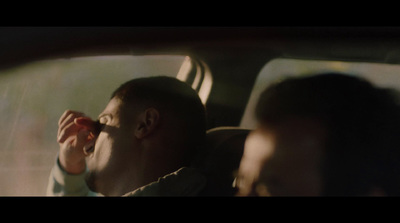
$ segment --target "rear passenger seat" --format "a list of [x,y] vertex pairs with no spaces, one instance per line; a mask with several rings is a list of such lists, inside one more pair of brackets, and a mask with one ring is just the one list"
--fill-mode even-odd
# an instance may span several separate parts
[[207,131],[206,150],[197,166],[201,168],[208,180],[207,185],[201,196],[232,196],[235,194],[235,190],[232,186],[235,176],[236,171],[238,170],[241,158],[243,154],[244,144],[246,138],[250,130],[237,127],[217,127]]

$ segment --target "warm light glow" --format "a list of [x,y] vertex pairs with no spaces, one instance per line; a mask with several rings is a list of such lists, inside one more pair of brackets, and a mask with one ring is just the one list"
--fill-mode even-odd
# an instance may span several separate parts
[[259,196],[265,196],[269,195],[266,185],[262,184],[258,184],[259,176],[263,167],[265,160],[269,159],[272,155],[274,151],[275,147],[275,143],[273,135],[268,132],[258,129],[253,131],[252,131],[246,139],[244,153],[240,165],[238,178],[235,181],[236,187],[239,188],[239,196],[246,196],[250,194],[253,186],[256,186],[255,190],[256,189]]
[[204,75],[203,82],[199,91],[199,96],[204,104],[205,104],[209,96],[211,89],[213,81],[210,69],[209,68],[205,63],[202,63],[202,64],[204,68]]
[[190,57],[188,56],[186,56],[183,63],[182,64],[179,71],[177,75],[177,79],[182,80],[180,81],[186,82],[187,79],[190,71],[191,71],[192,67],[192,63]]
[[[201,61],[195,61],[199,63],[193,63],[192,59],[188,56],[186,56],[184,61],[177,75],[177,79],[186,82],[193,67],[195,65],[196,72],[195,75],[193,82],[191,86],[195,90],[200,86],[198,93],[201,100],[203,104],[205,104],[208,98],[209,94],[211,90],[213,79],[212,81],[212,76],[209,68],[206,64]],[[197,64],[200,63],[202,64]],[[202,79],[203,76],[203,81]]]

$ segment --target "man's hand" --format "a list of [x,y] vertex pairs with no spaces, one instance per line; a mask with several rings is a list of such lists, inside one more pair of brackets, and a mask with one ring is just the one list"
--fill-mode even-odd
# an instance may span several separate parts
[[85,171],[86,167],[84,148],[85,144],[89,141],[95,137],[90,133],[95,131],[95,122],[88,117],[86,117],[83,113],[69,110],[67,110],[60,118],[58,123],[59,127],[58,131],[57,140],[60,146],[59,161],[61,166],[67,173],[74,174],[79,174]]

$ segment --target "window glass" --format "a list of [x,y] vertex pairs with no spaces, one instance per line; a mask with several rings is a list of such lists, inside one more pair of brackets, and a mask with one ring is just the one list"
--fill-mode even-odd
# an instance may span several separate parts
[[59,118],[66,109],[81,111],[94,119],[100,114],[107,104],[113,91],[121,84],[131,79],[141,77],[163,75],[176,77],[186,56],[162,56],[105,56],[50,60],[35,62],[10,69],[0,71],[0,125],[0,140],[2,144],[0,148],[0,196],[17,195],[45,195],[50,171],[55,162],[59,148],[56,139]]
[[327,72],[331,71],[347,73],[353,75],[362,77],[371,82],[376,86],[394,88],[400,90],[400,65],[383,64],[377,63],[353,62],[329,61],[301,60],[292,59],[275,59],[266,64],[257,78],[250,97],[241,122],[241,127],[248,128],[255,128],[256,124],[254,117],[255,106],[259,96],[264,89],[273,82],[282,80],[290,76],[294,76],[309,75],[314,73]]

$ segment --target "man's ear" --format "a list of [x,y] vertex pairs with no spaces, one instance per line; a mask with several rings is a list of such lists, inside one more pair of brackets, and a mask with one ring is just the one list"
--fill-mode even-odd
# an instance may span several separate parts
[[135,130],[135,134],[136,138],[141,139],[152,133],[157,127],[159,123],[160,119],[159,111],[152,107],[147,109],[140,115],[139,116],[139,121],[137,126]]

